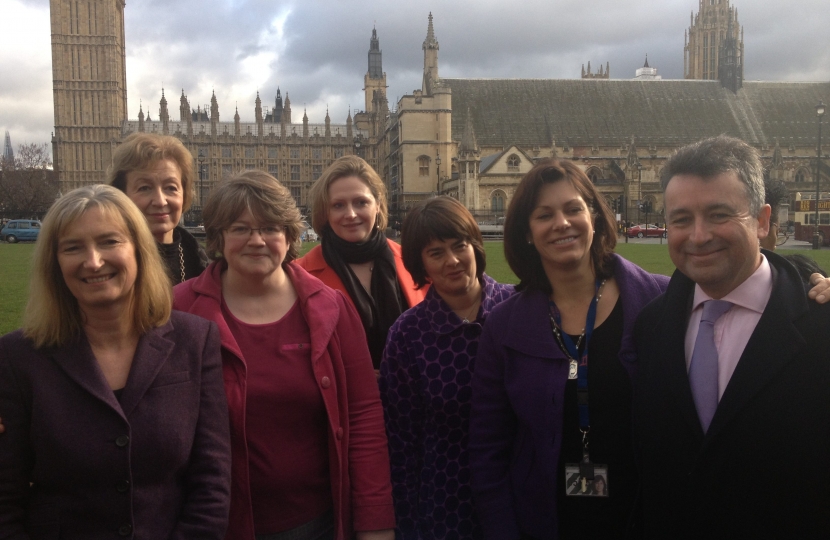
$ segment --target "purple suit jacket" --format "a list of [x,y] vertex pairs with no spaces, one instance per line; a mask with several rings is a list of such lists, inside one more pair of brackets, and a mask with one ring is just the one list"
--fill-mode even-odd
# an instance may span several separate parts
[[[550,328],[548,296],[541,291],[522,291],[495,307],[486,321],[480,341],[477,362],[472,384],[473,390],[469,446],[471,477],[477,512],[487,539],[500,540],[519,539],[520,531],[538,538],[555,538],[558,527],[556,512],[556,486],[562,435],[563,399],[568,370],[567,359],[555,341]],[[646,304],[665,290],[669,277],[650,274],[615,254],[614,274],[620,290],[624,320],[619,359],[633,380],[636,369],[636,354],[633,341],[633,328],[637,315]]]
[[120,403],[106,382],[85,336],[62,348],[36,350],[19,330],[0,338],[0,408],[7,431],[0,439],[0,537],[19,539],[99,539],[123,537],[144,540],[223,539],[227,523],[230,493],[230,453],[228,415],[222,377],[218,330],[215,325],[197,317],[174,311],[168,323],[141,336]]

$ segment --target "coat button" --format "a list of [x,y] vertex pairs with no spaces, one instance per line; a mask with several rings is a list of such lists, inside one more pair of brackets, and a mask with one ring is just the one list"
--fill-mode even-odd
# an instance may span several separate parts
[[330,388],[331,384],[330,379],[328,376],[324,376],[321,380],[321,384],[324,389]]
[[338,428],[335,434],[335,435],[338,440],[342,439],[343,435],[343,430],[342,428]]
[[117,483],[116,488],[119,493],[124,493],[128,491],[129,490],[130,482],[127,480],[122,480]]
[[121,526],[120,526],[118,530],[119,535],[122,536],[127,536],[131,535],[132,531],[132,527],[131,524],[125,524]]
[[129,437],[126,435],[122,435],[117,438],[115,442],[118,447],[126,447],[129,442]]

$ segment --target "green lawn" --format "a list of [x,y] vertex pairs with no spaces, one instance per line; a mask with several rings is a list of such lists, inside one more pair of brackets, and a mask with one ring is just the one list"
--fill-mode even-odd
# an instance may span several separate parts
[[[19,244],[4,244],[0,245],[0,336],[20,326],[27,295],[30,260],[34,245],[29,243]],[[669,275],[674,271],[674,266],[669,258],[666,244],[626,244],[624,242],[617,245],[617,253],[634,262],[650,272]],[[502,241],[488,241],[484,243],[487,256],[487,273],[499,282],[508,283],[516,283],[517,279],[504,259]],[[776,252],[784,255],[791,253],[800,253],[814,258],[823,269],[830,269],[830,250],[813,251],[801,249],[799,250],[780,250]],[[304,254],[317,243],[305,243],[300,253]]]

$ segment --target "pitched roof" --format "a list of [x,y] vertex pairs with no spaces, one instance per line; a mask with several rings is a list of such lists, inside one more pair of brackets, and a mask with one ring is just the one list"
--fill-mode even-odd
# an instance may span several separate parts
[[461,113],[452,117],[452,139],[462,140],[467,116],[463,112],[469,108],[478,143],[482,146],[548,146],[553,138],[559,144],[609,146],[627,145],[633,134],[638,145],[677,146],[722,133],[738,137],[757,145],[772,145],[777,137],[783,145],[803,146],[816,143],[817,133],[815,107],[820,100],[830,103],[830,82],[746,82],[736,94],[722,87],[718,81],[688,80],[641,81],[637,80],[570,79],[441,79],[442,83],[452,89],[453,110]]

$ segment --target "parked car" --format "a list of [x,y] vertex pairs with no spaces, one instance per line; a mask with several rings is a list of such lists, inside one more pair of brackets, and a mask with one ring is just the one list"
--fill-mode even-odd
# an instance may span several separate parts
[[36,220],[9,220],[0,231],[0,239],[10,243],[15,243],[19,241],[33,241],[37,240],[41,226],[41,222]]
[[317,234],[308,222],[304,220],[301,222],[301,226],[304,230],[301,234],[301,241],[305,242],[306,241],[315,242],[319,240],[319,236]]
[[627,236],[631,238],[635,237],[639,238],[648,237],[661,237],[666,238],[667,236],[666,229],[653,224],[642,224],[640,225],[634,225],[627,230]]

